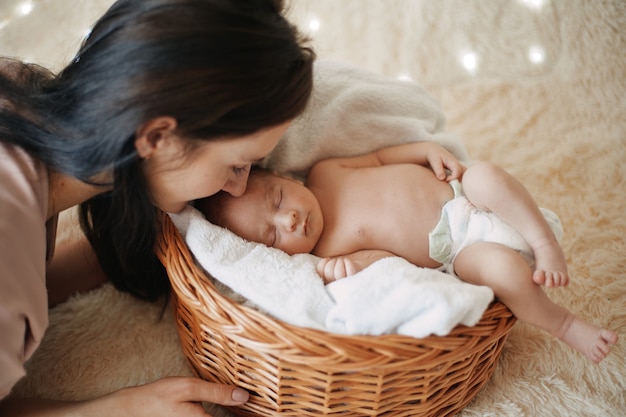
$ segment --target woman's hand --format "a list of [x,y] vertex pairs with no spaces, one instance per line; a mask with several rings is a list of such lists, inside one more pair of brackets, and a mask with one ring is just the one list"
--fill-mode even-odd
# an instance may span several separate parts
[[241,389],[229,386],[207,382],[197,378],[179,377],[168,377],[149,384],[124,389],[101,399],[101,400],[110,404],[104,404],[104,409],[121,405],[125,405],[124,410],[131,410],[133,412],[111,413],[107,415],[157,416],[188,417],[201,416],[206,417],[206,413],[199,402],[207,402],[225,405],[237,405],[245,403],[248,399],[248,393]]
[[39,401],[28,399],[7,399],[0,404],[0,415],[13,416],[68,416],[101,417],[108,416],[159,417],[208,417],[200,402],[207,402],[229,406],[244,404],[248,400],[249,394],[244,390],[225,385],[212,383],[195,378],[187,377],[168,377],[148,384],[123,389],[93,400],[81,402],[60,402],[43,400]]
[[316,267],[316,271],[322,278],[325,284],[353,275],[369,266],[378,260],[395,255],[389,252],[381,250],[362,250],[348,255],[324,258],[319,261]]

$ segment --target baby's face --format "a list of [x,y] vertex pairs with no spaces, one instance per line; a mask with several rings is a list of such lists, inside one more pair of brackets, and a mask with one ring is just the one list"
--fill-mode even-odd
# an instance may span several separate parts
[[227,227],[236,234],[250,241],[262,243],[268,246],[278,248],[290,254],[311,252],[317,243],[322,232],[324,224],[320,206],[313,193],[301,183],[295,180],[270,174],[266,175],[252,174],[250,178],[246,191],[243,196],[235,198],[228,198],[221,209],[224,213],[227,223]]

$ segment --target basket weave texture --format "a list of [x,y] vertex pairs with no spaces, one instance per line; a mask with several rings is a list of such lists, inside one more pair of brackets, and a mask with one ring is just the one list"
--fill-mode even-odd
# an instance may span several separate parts
[[475,327],[458,326],[446,337],[433,336],[421,339],[400,335],[364,336],[346,336],[290,325],[235,302],[218,291],[201,267],[197,266],[183,239],[167,215],[164,215],[157,253],[167,271],[174,290],[173,300],[177,326],[183,350],[197,376],[206,380],[240,386],[251,393],[250,400],[242,406],[232,408],[233,413],[243,416],[450,416],[455,414],[471,400],[492,375],[506,339],[515,319],[510,310],[500,302],[493,302]]

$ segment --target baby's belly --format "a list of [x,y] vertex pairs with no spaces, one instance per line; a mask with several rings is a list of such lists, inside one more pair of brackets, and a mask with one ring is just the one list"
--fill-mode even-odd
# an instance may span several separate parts
[[[395,175],[391,178],[380,177],[382,183],[377,188],[379,192],[376,198],[370,198],[369,204],[364,201],[360,203],[367,207],[370,214],[362,219],[362,229],[369,238],[369,245],[379,245],[378,249],[386,250],[404,258],[418,266],[429,267],[437,267],[441,265],[429,257],[428,235],[434,228],[440,219],[442,206],[453,197],[453,192],[448,183],[435,179],[433,174],[429,171],[428,176],[416,175],[413,170],[406,170],[404,178]],[[384,183],[389,183],[394,178],[396,182],[385,187]]]
[[[428,233],[433,229],[436,222],[431,226],[431,222],[425,222],[420,219],[416,219],[412,224],[410,220],[391,228],[379,229],[375,232],[378,236],[376,240],[379,244],[381,250],[385,250],[403,258],[418,266],[431,268],[440,267],[440,263],[430,258],[429,253],[429,244]],[[391,231],[396,229],[396,233]]]

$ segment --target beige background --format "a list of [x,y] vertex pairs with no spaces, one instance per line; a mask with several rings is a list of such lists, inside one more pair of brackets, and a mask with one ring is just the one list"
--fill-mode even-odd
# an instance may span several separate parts
[[[521,179],[541,204],[559,213],[565,228],[564,245],[573,281],[569,288],[548,290],[550,297],[581,316],[619,332],[622,341],[599,367],[590,364],[574,351],[541,332],[519,322],[514,327],[493,378],[460,416],[623,416],[626,411],[626,222],[624,207],[626,203],[626,1],[615,0],[293,0],[289,16],[311,35],[320,58],[344,61],[385,75],[418,81],[439,99],[449,119],[448,129],[462,137],[472,158],[495,160]],[[18,387],[19,394],[82,400],[127,385],[149,381],[163,375],[189,373],[180,353],[172,317],[158,321],[159,306],[142,303],[107,287],[74,298],[51,312],[51,325],[43,345],[29,365],[29,375]],[[21,15],[20,0],[3,0],[0,4],[0,55],[16,56],[57,69],[70,59],[92,22],[112,2],[108,0],[33,0],[31,14]]]

